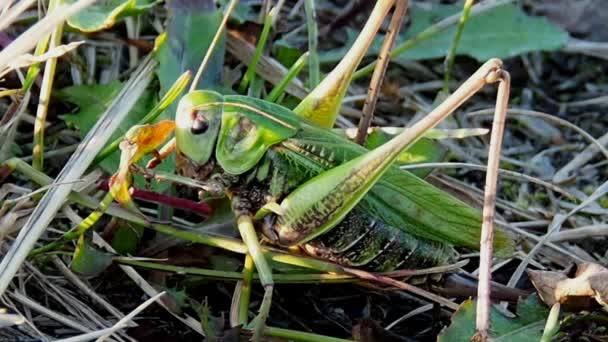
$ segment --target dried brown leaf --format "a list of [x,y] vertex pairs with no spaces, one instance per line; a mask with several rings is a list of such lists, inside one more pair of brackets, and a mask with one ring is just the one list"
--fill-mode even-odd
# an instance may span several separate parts
[[574,278],[570,278],[561,272],[547,271],[539,271],[529,270],[528,273],[541,298],[547,305],[551,306],[557,302],[571,308],[587,308],[594,305],[593,299],[608,310],[608,269],[598,264],[592,263],[583,263],[579,264]]

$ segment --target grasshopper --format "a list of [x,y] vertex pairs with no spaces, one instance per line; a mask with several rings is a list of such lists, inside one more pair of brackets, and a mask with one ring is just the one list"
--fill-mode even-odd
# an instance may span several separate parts
[[[341,63],[294,111],[266,101],[238,95],[224,95],[208,90],[195,90],[185,95],[179,102],[174,123],[161,122],[164,139],[174,127],[176,142],[157,155],[156,164],[172,151],[176,150],[176,166],[179,173],[206,183],[209,188],[226,195],[231,201],[239,231],[253,259],[266,291],[260,312],[262,322],[268,309],[272,292],[272,272],[259,248],[258,230],[270,243],[286,247],[300,246],[307,254],[343,265],[377,271],[388,271],[403,267],[426,267],[447,263],[458,257],[454,247],[478,249],[481,234],[482,216],[480,212],[394,165],[395,158],[488,83],[499,83],[492,147],[499,148],[508,99],[509,76],[498,59],[489,60],[450,96],[423,119],[376,149],[368,150],[327,128],[333,124],[340,100],[365,49],[357,46],[358,57],[351,60],[349,69]],[[141,139],[142,131],[155,132],[155,125],[132,128],[121,146],[125,163],[114,180],[122,191],[116,193],[121,203],[131,203],[126,187],[126,169],[145,153],[155,151],[162,139]],[[513,248],[513,241],[503,231],[497,230],[493,239],[496,252],[507,254]],[[381,22],[377,17],[387,14],[376,10],[384,6],[379,0],[369,21]],[[317,97],[321,93],[333,96],[330,103]],[[319,113],[328,109],[334,113],[327,116]]]

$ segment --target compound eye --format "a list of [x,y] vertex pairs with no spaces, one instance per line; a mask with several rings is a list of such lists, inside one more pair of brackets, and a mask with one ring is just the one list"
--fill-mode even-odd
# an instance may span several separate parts
[[191,129],[191,133],[195,135],[197,135],[205,133],[209,127],[207,120],[205,120],[205,118],[200,115],[196,115],[192,123]]

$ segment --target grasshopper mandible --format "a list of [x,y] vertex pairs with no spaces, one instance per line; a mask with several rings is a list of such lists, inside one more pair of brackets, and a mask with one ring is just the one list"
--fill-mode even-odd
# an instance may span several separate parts
[[[306,98],[296,112],[272,103],[239,95],[222,95],[213,91],[199,90],[190,92],[180,100],[175,118],[175,144],[159,154],[155,164],[174,149],[177,153],[177,169],[183,175],[196,178],[224,194],[231,200],[239,231],[253,259],[266,291],[262,307],[267,308],[272,292],[272,273],[260,249],[256,228],[272,243],[283,246],[301,246],[308,254],[344,265],[385,272],[405,265],[410,268],[438,265],[453,260],[457,255],[453,247],[479,248],[482,219],[480,212],[432,186],[416,176],[393,165],[398,155],[487,84],[499,83],[492,146],[500,146],[509,93],[509,76],[498,59],[491,59],[483,65],[449,97],[424,118],[378,148],[369,150],[317,124],[327,126],[328,119],[315,114],[315,108],[320,110],[327,106],[313,97],[332,87],[332,81],[342,90],[330,91],[340,100],[350,79],[349,75],[334,76],[336,71],[344,72],[345,68],[340,65]],[[122,175],[114,179],[119,183],[127,178],[125,169],[144,153],[156,150],[162,138],[149,143],[133,140],[142,130],[153,131],[154,125],[132,128],[122,146],[124,164],[121,168]],[[513,241],[503,232],[497,229],[494,239],[496,252],[507,253],[513,246]],[[359,56],[348,63],[355,64],[346,72],[351,75],[361,59],[363,49],[359,45]],[[161,122],[164,135],[169,136],[173,123]],[[376,10],[384,5],[377,5],[369,20],[384,14]],[[122,191],[121,203],[130,202],[126,191]]]

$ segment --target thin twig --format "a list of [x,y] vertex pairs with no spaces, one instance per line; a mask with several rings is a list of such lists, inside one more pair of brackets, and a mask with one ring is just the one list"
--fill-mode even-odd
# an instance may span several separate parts
[[357,134],[354,141],[359,144],[363,144],[366,138],[368,129],[371,123],[375,109],[382,82],[383,82],[387,67],[390,60],[390,53],[398,36],[404,18],[408,8],[409,0],[397,0],[384,41],[377,59],[378,61],[374,70],[370,83],[366,98],[364,103],[362,116],[359,122]]
[[495,81],[498,81],[498,89],[494,119],[492,127],[492,133],[489,150],[488,169],[486,176],[480,249],[478,297],[476,316],[476,328],[478,336],[481,341],[487,341],[490,322],[490,299],[493,244],[494,233],[493,228],[497,188],[498,172],[500,159],[500,155],[507,112],[510,89],[510,76],[505,70],[494,71],[494,75],[488,75],[488,79],[492,76],[496,77]]

